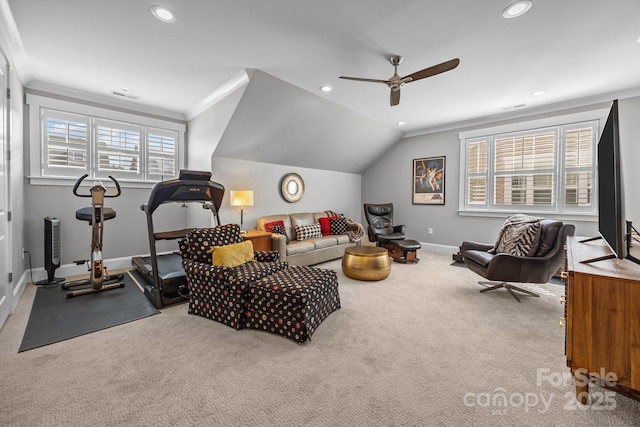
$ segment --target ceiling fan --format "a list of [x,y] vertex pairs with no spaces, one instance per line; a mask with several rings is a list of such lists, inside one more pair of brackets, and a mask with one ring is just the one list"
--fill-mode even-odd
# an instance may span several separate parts
[[400,77],[397,72],[397,66],[401,63],[403,58],[401,56],[393,55],[388,58],[394,67],[394,75],[387,80],[352,77],[340,76],[341,79],[345,79],[358,81],[380,83],[386,84],[391,89],[390,98],[390,106],[398,105],[400,100],[400,87],[406,83],[412,82],[439,74],[448,71],[452,70],[459,65],[460,60],[457,58],[426,68],[408,75],[404,77]]

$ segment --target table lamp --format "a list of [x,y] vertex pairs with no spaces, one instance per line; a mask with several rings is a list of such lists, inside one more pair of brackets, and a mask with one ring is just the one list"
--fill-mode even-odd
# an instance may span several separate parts
[[240,226],[241,232],[244,232],[243,226],[243,222],[244,206],[254,206],[254,195],[252,190],[230,190],[230,202],[231,206],[240,206],[240,213],[241,217]]

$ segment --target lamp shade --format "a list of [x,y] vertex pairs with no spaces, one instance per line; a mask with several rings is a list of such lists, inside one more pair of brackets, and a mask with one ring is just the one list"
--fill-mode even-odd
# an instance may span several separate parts
[[230,190],[230,206],[254,206],[254,195],[252,190]]

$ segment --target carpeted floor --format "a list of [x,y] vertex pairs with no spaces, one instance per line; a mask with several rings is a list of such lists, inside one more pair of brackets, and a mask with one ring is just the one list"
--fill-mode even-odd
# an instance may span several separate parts
[[[24,351],[39,347],[136,320],[159,313],[136,284],[129,274],[124,274],[122,281],[125,285],[124,287],[68,299],[66,294],[70,291],[63,290],[60,286],[52,287],[38,286],[28,322],[19,351]],[[75,290],[82,288],[71,288]]]
[[542,292],[540,298],[523,297],[520,305],[503,290],[480,295],[477,275],[464,268],[451,266],[451,257],[420,251],[418,265],[393,264],[390,278],[380,282],[358,282],[342,275],[339,259],[321,266],[338,270],[342,308],[328,317],[312,336],[312,341],[302,345],[273,334],[251,330],[237,331],[207,319],[189,315],[185,304],[164,308],[161,314],[22,353],[17,352],[26,325],[35,290],[31,285],[0,333],[0,424],[7,426],[78,425],[175,426],[473,426],[564,426],[571,425],[634,426],[640,419],[640,403],[592,386],[593,405],[585,407],[575,404],[574,389],[564,357],[564,329],[559,327],[561,286],[549,284],[534,287]]

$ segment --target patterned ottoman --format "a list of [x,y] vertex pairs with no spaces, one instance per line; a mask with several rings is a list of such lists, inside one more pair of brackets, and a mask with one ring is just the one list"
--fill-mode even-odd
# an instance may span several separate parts
[[246,320],[246,327],[272,332],[301,343],[309,339],[313,333],[324,319],[334,311],[340,308],[337,275],[335,271],[303,266],[294,266],[266,277],[251,284],[247,300]]

